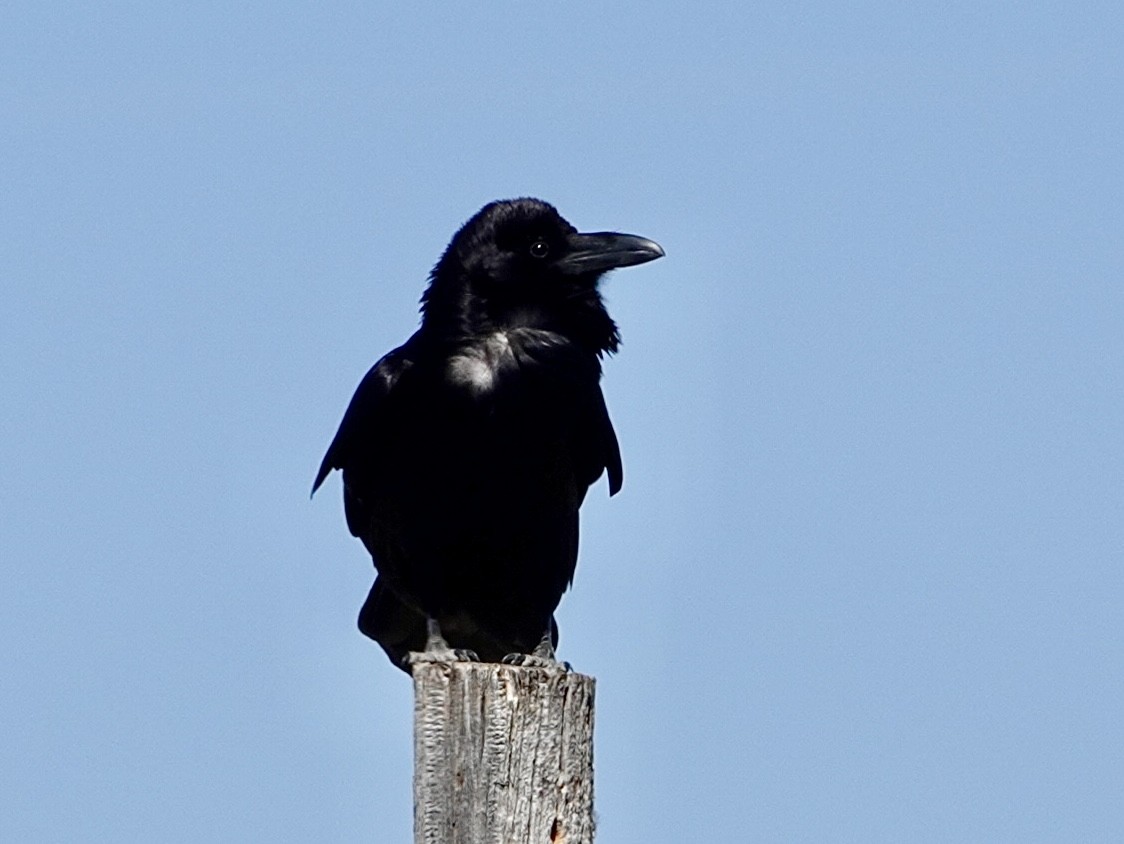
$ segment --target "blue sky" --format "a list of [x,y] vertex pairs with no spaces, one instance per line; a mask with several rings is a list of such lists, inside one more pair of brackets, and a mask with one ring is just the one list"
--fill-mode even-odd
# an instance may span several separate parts
[[540,195],[581,228],[630,230],[661,242],[666,259],[610,277],[605,290],[625,345],[606,365],[605,389],[625,457],[625,490],[610,502],[603,481],[587,499],[579,574],[559,613],[562,657],[598,679],[596,762],[600,839],[607,842],[758,841],[1117,841],[1124,837],[1124,566],[1124,206],[1122,13],[1110,3],[414,4],[41,3],[8,8],[0,32],[0,726],[0,839],[15,841],[409,841],[411,686],[353,626],[372,574],[367,556],[345,530],[336,479],[310,504],[308,486],[353,388],[370,363],[413,331],[425,275],[458,225],[491,198]]

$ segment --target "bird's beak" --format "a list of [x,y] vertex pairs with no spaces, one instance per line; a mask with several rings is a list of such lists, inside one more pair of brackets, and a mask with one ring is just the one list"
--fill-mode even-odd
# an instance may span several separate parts
[[575,274],[597,273],[619,268],[641,264],[665,256],[664,250],[654,241],[639,236],[610,232],[573,234],[569,239],[570,251],[558,261],[557,265],[563,272]]

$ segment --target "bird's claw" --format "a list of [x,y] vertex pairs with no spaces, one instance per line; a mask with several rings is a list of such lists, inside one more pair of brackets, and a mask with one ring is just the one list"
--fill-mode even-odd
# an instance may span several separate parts
[[501,661],[504,664],[519,667],[560,671],[564,673],[569,673],[573,670],[569,662],[559,661],[553,658],[545,657],[532,654],[518,653],[512,653],[503,657]]
[[458,648],[444,648],[442,649],[428,649],[424,651],[412,651],[406,654],[402,661],[404,666],[408,669],[417,664],[449,663],[458,662],[480,662],[479,656],[473,650]]

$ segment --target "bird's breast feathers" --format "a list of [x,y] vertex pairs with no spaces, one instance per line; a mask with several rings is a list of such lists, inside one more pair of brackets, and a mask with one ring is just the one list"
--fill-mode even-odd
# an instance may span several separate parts
[[509,368],[515,365],[514,355],[508,333],[504,331],[497,331],[479,340],[463,346],[447,359],[446,376],[450,383],[468,390],[474,394],[490,392],[497,382],[501,369]]
[[514,373],[527,374],[536,369],[548,369],[552,360],[568,358],[571,362],[577,351],[573,344],[563,335],[544,329],[522,327],[495,331],[479,339],[461,346],[447,358],[445,376],[449,382],[479,397],[494,391],[501,379]]

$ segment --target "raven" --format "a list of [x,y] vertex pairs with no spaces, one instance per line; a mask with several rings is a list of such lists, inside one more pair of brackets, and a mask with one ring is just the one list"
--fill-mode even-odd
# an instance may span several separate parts
[[408,671],[413,662],[474,659],[544,667],[556,666],[557,627],[552,615],[574,575],[578,551],[578,511],[589,486],[607,470],[610,496],[622,487],[622,459],[600,386],[602,355],[617,351],[620,336],[598,293],[598,282],[608,270],[647,262],[665,255],[659,244],[645,238],[611,232],[579,233],[546,201],[526,198],[489,203],[458,230],[432,272],[421,300],[421,326],[406,343],[380,359],[360,382],[315,477],[313,494],[333,469],[342,470],[347,527],[369,550],[378,574],[359,616],[359,630],[380,644],[394,664]]

